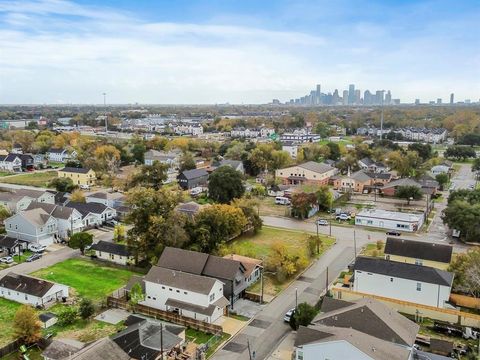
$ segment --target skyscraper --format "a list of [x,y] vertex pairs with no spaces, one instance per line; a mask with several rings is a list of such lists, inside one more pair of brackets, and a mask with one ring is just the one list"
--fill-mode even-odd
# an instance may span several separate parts
[[361,102],[361,93],[359,89],[358,89],[356,90],[355,91],[355,104],[360,104]]
[[415,105],[420,105],[420,99],[415,99]]
[[375,100],[375,104],[378,105],[383,105],[384,103],[384,91],[382,90],[378,90],[376,91]]
[[348,90],[344,90],[343,93],[343,105],[347,105],[348,104],[349,92]]
[[441,105],[442,103],[442,99],[441,98],[437,98],[436,103],[438,104],[436,105]]
[[390,105],[392,101],[392,96],[390,90],[388,90],[386,95],[385,98],[385,103],[386,105]]
[[318,84],[316,86],[316,102],[314,102],[318,105],[321,104],[321,86],[322,85]]
[[348,104],[353,104],[355,101],[355,86],[354,84],[350,84],[349,86],[348,95]]
[[332,97],[332,105],[338,105],[340,102],[340,98],[339,94],[338,89],[335,89],[335,90]]
[[454,93],[451,93],[450,96],[450,105],[453,105],[454,103]]

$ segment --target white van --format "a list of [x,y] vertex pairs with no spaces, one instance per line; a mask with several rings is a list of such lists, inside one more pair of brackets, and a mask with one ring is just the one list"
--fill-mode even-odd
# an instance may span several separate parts
[[277,196],[275,199],[275,204],[282,205],[290,205],[290,199],[289,199],[285,197]]

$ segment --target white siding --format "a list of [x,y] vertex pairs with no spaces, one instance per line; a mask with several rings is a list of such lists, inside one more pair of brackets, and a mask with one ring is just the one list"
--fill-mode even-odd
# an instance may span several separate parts
[[339,341],[324,342],[304,345],[302,349],[297,349],[295,360],[372,360],[372,358],[358,349],[348,342],[339,340]]
[[0,296],[7,299],[20,303],[25,304],[29,304],[33,306],[41,305],[47,303],[51,301],[61,300],[61,297],[69,297],[69,291],[68,286],[60,284],[54,284],[50,290],[42,297],[37,297],[32,295],[26,294],[21,292],[0,287]]
[[96,250],[96,256],[100,259],[122,265],[127,265],[127,261],[133,262],[135,258],[131,257],[121,256],[120,255],[103,252]]
[[[450,295],[450,287],[394,277],[360,271],[356,270],[354,276],[354,290],[359,292],[381,296],[400,300],[442,308],[449,299]],[[420,290],[417,290],[417,284],[420,284]]]

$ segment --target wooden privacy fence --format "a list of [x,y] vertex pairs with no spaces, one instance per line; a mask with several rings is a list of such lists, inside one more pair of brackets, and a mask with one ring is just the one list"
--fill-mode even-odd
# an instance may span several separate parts
[[17,339],[7,344],[0,348],[0,357],[3,357],[18,350],[21,345],[23,345],[23,341],[19,339]]
[[450,296],[450,301],[455,304],[455,305],[473,309],[480,309],[480,298],[476,298],[469,296],[460,294],[452,293]]
[[346,301],[364,298],[373,298],[396,310],[396,311],[412,315],[424,317],[458,324],[463,326],[480,327],[480,315],[464,312],[454,309],[441,308],[394,299],[380,296],[353,291],[348,289],[333,287],[330,290],[334,298],[346,300]]
[[[161,310],[140,304],[136,304],[134,308],[135,312],[158,319],[184,326],[208,333],[213,334],[217,334],[223,332],[223,328],[219,325],[213,324],[203,321],[190,318],[174,313]],[[128,306],[128,302],[124,299],[120,299],[109,296],[107,299],[107,306],[127,310]]]

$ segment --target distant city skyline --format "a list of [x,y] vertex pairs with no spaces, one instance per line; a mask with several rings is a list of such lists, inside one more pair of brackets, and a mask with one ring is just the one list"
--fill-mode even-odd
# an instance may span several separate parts
[[[360,98],[365,98],[364,89],[369,89],[376,97],[376,89],[390,89],[392,97],[406,103],[437,101],[448,104],[450,94],[455,92],[455,99],[477,101],[480,97],[480,41],[478,35],[479,2],[475,0],[460,0],[453,3],[446,0],[365,1],[287,0],[244,1],[198,0],[159,1],[143,0],[1,0],[0,8],[0,104],[102,104],[104,92],[110,104],[142,103],[159,104],[264,104],[280,98],[283,102],[309,95],[312,86],[319,82],[327,95],[339,87],[338,98],[344,98],[343,89],[350,84],[358,84],[355,90],[361,89]],[[358,90],[347,94],[350,99],[358,99]]]

